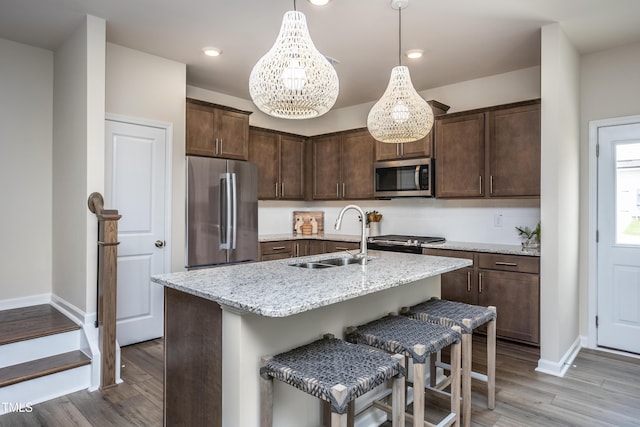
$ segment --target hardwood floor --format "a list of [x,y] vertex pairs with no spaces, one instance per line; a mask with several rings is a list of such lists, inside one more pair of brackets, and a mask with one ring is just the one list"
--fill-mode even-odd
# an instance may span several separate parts
[[[614,426],[625,427],[640,426],[640,360],[602,352],[582,349],[563,379],[534,372],[540,354],[536,348],[500,341],[497,350],[496,410],[491,411],[486,409],[482,383],[473,382],[473,426],[546,426],[599,426]],[[163,340],[155,340],[122,348],[122,377],[125,382],[106,392],[78,392],[34,406],[31,413],[12,413],[0,417],[0,427],[26,426],[162,426]],[[483,337],[475,337],[474,342],[474,369],[483,371],[485,359]],[[429,397],[429,403],[434,406],[446,407],[448,400],[441,397]],[[438,412],[428,405],[427,411],[429,418]]]

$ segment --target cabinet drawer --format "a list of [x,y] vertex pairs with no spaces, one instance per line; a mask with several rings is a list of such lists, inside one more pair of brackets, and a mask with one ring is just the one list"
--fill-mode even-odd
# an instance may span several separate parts
[[475,253],[471,252],[452,250],[443,249],[423,248],[423,254],[426,255],[449,257],[468,259],[474,263],[469,267],[474,267],[475,261]]
[[294,250],[294,241],[275,241],[273,242],[262,242],[260,246],[261,246],[261,255],[267,255],[283,253],[289,253],[290,257]]
[[507,255],[480,253],[478,256],[478,266],[482,269],[487,269],[508,271],[539,274],[539,258],[526,256]]
[[333,252],[344,251],[357,250],[360,248],[360,244],[355,242],[333,241],[325,241],[325,251],[328,253]]

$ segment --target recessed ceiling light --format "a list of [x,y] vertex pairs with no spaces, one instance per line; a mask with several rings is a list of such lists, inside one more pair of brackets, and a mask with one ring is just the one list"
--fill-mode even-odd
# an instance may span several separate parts
[[214,47],[206,47],[202,49],[205,55],[215,57],[221,55],[222,51],[218,48]]
[[423,57],[424,51],[419,49],[414,49],[406,52],[406,56],[411,59],[415,59]]
[[327,4],[332,0],[308,0],[311,4],[319,6],[322,6]]

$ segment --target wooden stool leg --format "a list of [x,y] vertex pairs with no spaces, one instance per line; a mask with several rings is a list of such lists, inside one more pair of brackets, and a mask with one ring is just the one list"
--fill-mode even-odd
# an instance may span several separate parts
[[[461,343],[456,343],[451,346],[451,372],[450,374],[452,378],[451,385],[451,412],[456,413],[456,419],[453,425],[457,427],[460,423],[461,414],[460,413],[460,405],[461,359]],[[454,329],[457,329],[460,333],[460,328],[456,326]],[[470,420],[470,416],[464,416]]]
[[[471,423],[471,384],[472,362],[472,334],[463,333],[462,336],[462,351],[461,361],[462,365],[461,369],[462,381],[462,402],[463,406],[462,411],[462,421],[464,427],[470,427]],[[463,323],[467,328],[471,328],[471,321],[468,319],[464,319]]]
[[[496,358],[496,320],[491,320],[487,326],[487,399],[488,403],[487,405],[489,409],[495,409],[495,380]],[[490,305],[489,309],[496,312],[496,307]]]
[[[401,376],[394,378],[392,386],[392,427],[405,427],[406,396],[405,393],[405,376]],[[398,354],[391,356],[396,359],[400,364],[401,366],[405,367],[405,357]]]
[[[273,417],[273,380],[270,376],[260,374],[260,427],[272,427]],[[270,358],[261,358],[261,368],[265,366],[269,359]]]
[[[413,385],[414,383],[413,392],[413,427],[424,427],[424,421],[425,391],[425,363],[417,363],[414,359],[413,364]],[[419,355],[424,355],[426,351],[426,347],[422,344],[414,345],[414,352]]]
[[[332,387],[331,392],[333,396],[338,403],[342,402],[346,399],[347,395],[347,388],[343,385],[339,384]],[[331,427],[347,427],[347,413],[343,414],[340,414],[332,412],[331,415]]]

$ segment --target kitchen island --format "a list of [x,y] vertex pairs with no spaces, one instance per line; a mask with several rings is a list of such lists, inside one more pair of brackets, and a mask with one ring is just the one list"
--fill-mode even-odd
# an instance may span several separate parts
[[[232,427],[259,426],[259,363],[262,356],[281,352],[312,341],[327,332],[342,338],[345,326],[365,323],[390,312],[397,312],[401,306],[410,305],[440,294],[440,274],[471,265],[470,260],[388,252],[371,251],[367,265],[354,264],[318,269],[295,267],[290,264],[318,261],[346,255],[342,253],[229,266],[156,276],[151,279],[165,287],[165,366],[164,425],[202,425]],[[320,407],[318,400],[277,381],[274,388],[274,425],[281,427],[316,426],[320,421]]]

